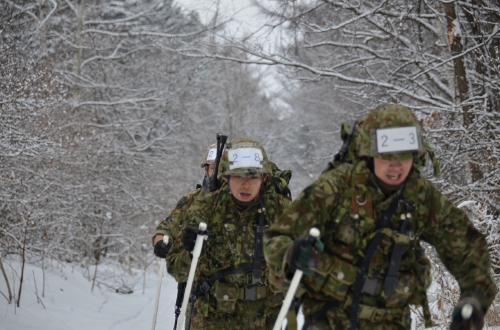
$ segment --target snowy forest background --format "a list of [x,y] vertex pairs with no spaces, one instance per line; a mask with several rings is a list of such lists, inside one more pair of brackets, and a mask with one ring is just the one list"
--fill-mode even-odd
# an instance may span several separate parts
[[[321,0],[254,0],[263,24],[251,32],[234,31],[234,18],[225,14],[218,0],[206,0],[209,18],[169,0],[37,0],[0,0],[0,264],[8,271],[10,260],[22,260],[21,268],[15,270],[17,280],[10,282],[11,292],[1,292],[11,303],[21,305],[24,262],[52,268],[55,262],[82,266],[92,286],[97,283],[119,293],[130,293],[144,274],[157,271],[150,235],[182,195],[193,189],[203,176],[199,166],[203,152],[219,131],[233,138],[246,136],[258,139],[281,169],[293,169],[292,187],[293,197],[315,179],[340,146],[339,125],[383,103],[401,103],[416,111],[440,162],[442,173],[432,181],[455,203],[466,210],[479,229],[488,236],[495,277],[500,280],[500,1],[494,0],[436,1],[430,0],[333,1]],[[431,298],[436,322],[446,326],[452,306],[458,298],[458,287],[428,247],[434,263],[433,276],[440,288]],[[500,302],[498,297],[487,318],[487,325],[500,325]],[[100,270],[100,264],[120,270],[112,274]],[[431,179],[432,165],[424,169]]]

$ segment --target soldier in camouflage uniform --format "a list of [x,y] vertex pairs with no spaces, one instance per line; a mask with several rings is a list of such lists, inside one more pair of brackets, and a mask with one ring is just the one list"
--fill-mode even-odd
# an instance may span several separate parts
[[[185,213],[191,205],[195,199],[202,197],[209,192],[209,181],[214,171],[214,165],[217,149],[217,145],[214,143],[207,148],[201,163],[201,168],[204,168],[204,173],[205,173],[202,186],[182,197],[171,212],[157,227],[152,237],[154,251],[155,255],[164,259],[171,246],[171,242],[176,238],[179,233]],[[164,235],[169,236],[169,243],[168,245],[163,242]]]
[[199,260],[195,278],[199,289],[191,323],[192,329],[272,329],[283,299],[283,293],[267,283],[267,268],[263,254],[263,233],[265,228],[275,222],[290,202],[269,183],[269,176],[272,172],[272,164],[267,158],[266,152],[260,143],[250,139],[242,138],[228,143],[222,155],[218,174],[225,182],[221,189],[194,202],[188,211],[186,218],[189,224],[175,241],[167,257],[167,270],[179,282],[186,281],[190,267],[190,253],[193,249],[196,236],[196,229],[201,221],[206,223],[209,234]]
[[[388,105],[374,109],[356,123],[357,132],[351,143],[350,163],[338,163],[326,170],[318,180],[304,190],[274,225],[265,232],[265,256],[270,272],[270,281],[286,291],[294,271],[299,268],[305,272],[298,290],[304,292],[302,304],[307,329],[410,329],[411,324],[409,304],[422,304],[426,315],[426,326],[430,326],[430,316],[425,295],[428,260],[421,252],[420,239],[434,246],[440,258],[459,283],[462,294],[453,314],[452,329],[482,329],[484,316],[496,294],[497,289],[490,275],[490,259],[485,238],[474,227],[463,211],[457,208],[424,177],[420,172],[428,145],[422,140],[418,121],[408,108],[400,105]],[[321,233],[320,241],[314,244],[304,238],[311,227],[317,227]],[[366,247],[377,235],[380,239],[374,248]],[[471,317],[461,316],[462,309],[472,313]],[[373,253],[368,263],[363,263],[364,256]],[[389,225],[380,227],[383,222]]]

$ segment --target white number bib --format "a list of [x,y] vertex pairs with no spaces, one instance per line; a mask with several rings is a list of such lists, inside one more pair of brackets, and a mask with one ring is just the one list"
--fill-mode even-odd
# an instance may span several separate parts
[[209,149],[206,161],[215,161],[217,154],[217,148],[214,147]]
[[240,148],[233,150],[228,150],[229,161],[233,163],[229,167],[230,170],[240,168],[252,167],[257,168],[261,168],[263,167],[261,163],[263,159],[262,151],[257,148]]
[[377,152],[380,154],[388,153],[409,152],[416,151],[420,150],[421,146],[419,144],[420,139],[418,134],[417,127],[413,126],[409,126],[407,127],[401,127],[377,129],[376,132],[377,148]]

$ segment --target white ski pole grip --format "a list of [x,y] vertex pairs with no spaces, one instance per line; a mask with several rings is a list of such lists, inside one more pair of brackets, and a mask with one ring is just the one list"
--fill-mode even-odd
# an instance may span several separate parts
[[203,241],[207,239],[206,231],[207,227],[206,223],[202,222],[199,225],[199,230],[196,239],[194,248],[192,252],[192,260],[187,282],[186,286],[183,300],[181,310],[179,317],[179,321],[177,325],[176,330],[181,330],[183,326],[185,314],[191,293],[193,283],[197,265],[198,261],[203,245]]
[[[291,303],[299,285],[303,274],[303,271],[298,268],[295,272],[288,290],[279,313],[276,320],[273,330],[281,330],[282,324],[290,308]],[[309,241],[313,242],[319,238],[320,234],[320,230],[314,227],[309,230]]]
[[461,311],[461,315],[464,320],[469,320],[469,319],[473,313],[473,308],[471,304],[468,303],[463,306]]

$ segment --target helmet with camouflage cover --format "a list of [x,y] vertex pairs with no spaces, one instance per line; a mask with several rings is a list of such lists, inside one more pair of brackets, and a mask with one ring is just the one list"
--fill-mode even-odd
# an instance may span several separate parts
[[240,176],[240,177],[257,174],[271,174],[272,172],[271,166],[264,148],[259,142],[249,138],[239,138],[227,143],[221,158],[219,168],[218,178],[229,175]]
[[415,115],[407,107],[396,104],[392,104],[379,107],[371,111],[365,116],[358,121],[357,154],[360,157],[375,157],[390,160],[405,160],[414,159],[414,155],[424,156],[424,142],[422,138],[421,127]]
[[201,164],[202,169],[206,165],[214,164],[217,154],[217,143],[213,143],[207,148],[201,163]]

